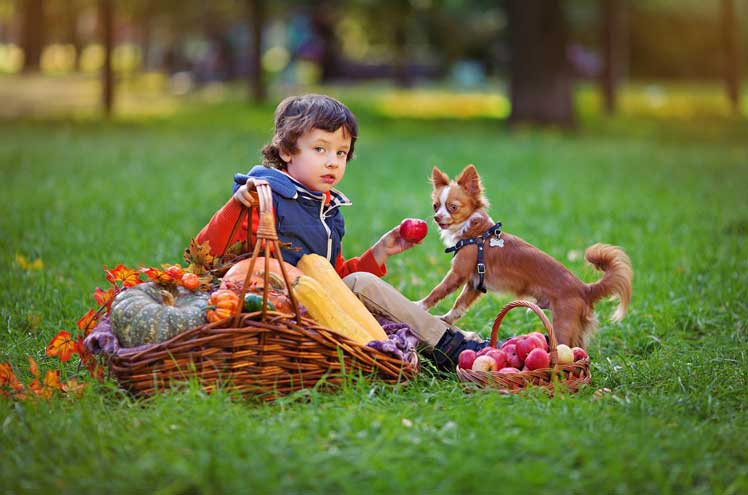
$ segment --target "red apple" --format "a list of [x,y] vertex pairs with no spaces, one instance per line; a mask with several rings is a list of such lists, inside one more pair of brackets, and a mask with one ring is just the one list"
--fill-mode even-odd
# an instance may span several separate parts
[[516,351],[519,357],[524,361],[529,353],[534,349],[541,347],[540,342],[534,337],[528,335],[521,338],[517,341],[516,346]]
[[519,369],[512,367],[506,367],[499,370],[499,373],[519,373],[520,371]]
[[512,337],[506,341],[501,345],[501,349],[504,349],[506,346],[511,345],[516,345],[517,341],[519,340],[520,336],[516,336]]
[[476,357],[479,356],[485,355],[489,352],[493,350],[497,350],[496,348],[491,346],[487,346],[477,352]]
[[496,370],[496,360],[487,355],[477,357],[473,363],[472,370],[475,371],[492,371]]
[[506,353],[502,350],[492,349],[494,350],[489,351],[486,355],[492,358],[496,361],[496,369],[500,369],[505,367],[507,363],[507,357]]
[[512,367],[519,369],[522,367],[523,361],[518,355],[516,349],[516,345],[511,344],[504,347],[503,349],[507,356],[507,366]]
[[588,355],[584,349],[580,347],[573,347],[572,349],[574,362],[579,361],[579,360],[588,358]]
[[573,351],[567,345],[563,344],[559,344],[556,349],[557,351],[558,364],[564,365],[565,364],[572,364],[574,361]]
[[477,356],[474,350],[467,349],[462,351],[459,355],[458,360],[458,367],[462,369],[472,369],[473,364]]
[[428,228],[427,223],[421,219],[409,218],[405,218],[401,223],[399,227],[399,232],[401,237],[408,242],[417,243],[423,240],[427,234]]
[[544,350],[540,348],[535,348],[530,351],[527,356],[525,360],[525,366],[530,370],[534,370],[544,368],[548,368],[550,364],[550,357],[548,353]]
[[534,337],[541,343],[542,347],[545,351],[548,351],[548,343],[545,337],[541,332],[535,331],[527,335]]

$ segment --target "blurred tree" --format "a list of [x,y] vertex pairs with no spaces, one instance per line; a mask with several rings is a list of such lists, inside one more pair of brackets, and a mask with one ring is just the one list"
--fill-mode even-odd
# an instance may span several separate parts
[[571,71],[566,56],[567,35],[562,0],[508,0],[509,33],[511,57],[510,66],[510,87],[511,111],[509,121],[511,125],[527,123],[545,125],[559,125],[565,128],[575,128],[576,122],[573,104]]
[[726,85],[727,95],[730,102],[733,113],[738,114],[740,107],[740,78],[737,36],[737,26],[734,0],[722,0],[721,4],[722,18],[722,27],[724,50],[724,77]]
[[45,41],[44,0],[20,0],[21,29],[20,36],[20,46],[24,54],[23,72],[38,72],[40,68],[41,56]]
[[101,71],[102,93],[102,105],[104,113],[108,118],[113,114],[114,91],[114,77],[112,67],[112,56],[114,41],[114,0],[99,0],[99,27],[101,42],[104,48],[104,62]]
[[264,27],[266,20],[266,6],[264,0],[246,0],[246,4],[248,13],[248,25],[250,34],[249,38],[250,62],[249,77],[250,93],[254,102],[261,103],[267,99],[267,89],[265,81],[262,63],[262,38]]
[[603,65],[601,75],[601,82],[605,111],[610,114],[615,113],[617,106],[616,95],[619,82],[622,75],[623,58],[626,44],[625,7],[625,0],[602,0],[602,39]]

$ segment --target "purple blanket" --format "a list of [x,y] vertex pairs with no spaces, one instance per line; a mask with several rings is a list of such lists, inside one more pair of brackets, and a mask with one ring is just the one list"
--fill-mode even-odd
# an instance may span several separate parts
[[[418,362],[416,351],[418,339],[407,324],[380,319],[379,321],[389,338],[385,341],[371,341],[366,345],[416,366]],[[109,318],[105,316],[99,322],[93,330],[84,340],[84,344],[89,351],[95,355],[102,353],[112,356],[124,356],[142,351],[157,345],[156,343],[127,348],[121,347],[116,336],[111,329]]]

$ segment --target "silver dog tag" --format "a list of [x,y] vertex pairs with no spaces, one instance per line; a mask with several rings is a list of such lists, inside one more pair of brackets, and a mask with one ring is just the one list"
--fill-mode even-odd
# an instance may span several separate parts
[[489,240],[489,246],[492,247],[498,247],[496,246],[503,248],[504,246],[504,240],[499,238],[493,237]]

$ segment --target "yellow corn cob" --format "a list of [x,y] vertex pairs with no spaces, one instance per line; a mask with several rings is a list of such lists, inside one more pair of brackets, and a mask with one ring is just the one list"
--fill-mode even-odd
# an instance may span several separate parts
[[355,321],[332,300],[327,296],[325,291],[317,281],[307,276],[299,276],[293,287],[294,291],[298,299],[307,309],[311,317],[323,326],[363,346],[372,340],[368,332]]
[[341,279],[327,259],[316,254],[305,254],[296,265],[304,274],[313,278],[320,284],[330,297],[334,301],[353,319],[359,323],[369,334],[372,340],[388,340],[385,332],[370,312]]

